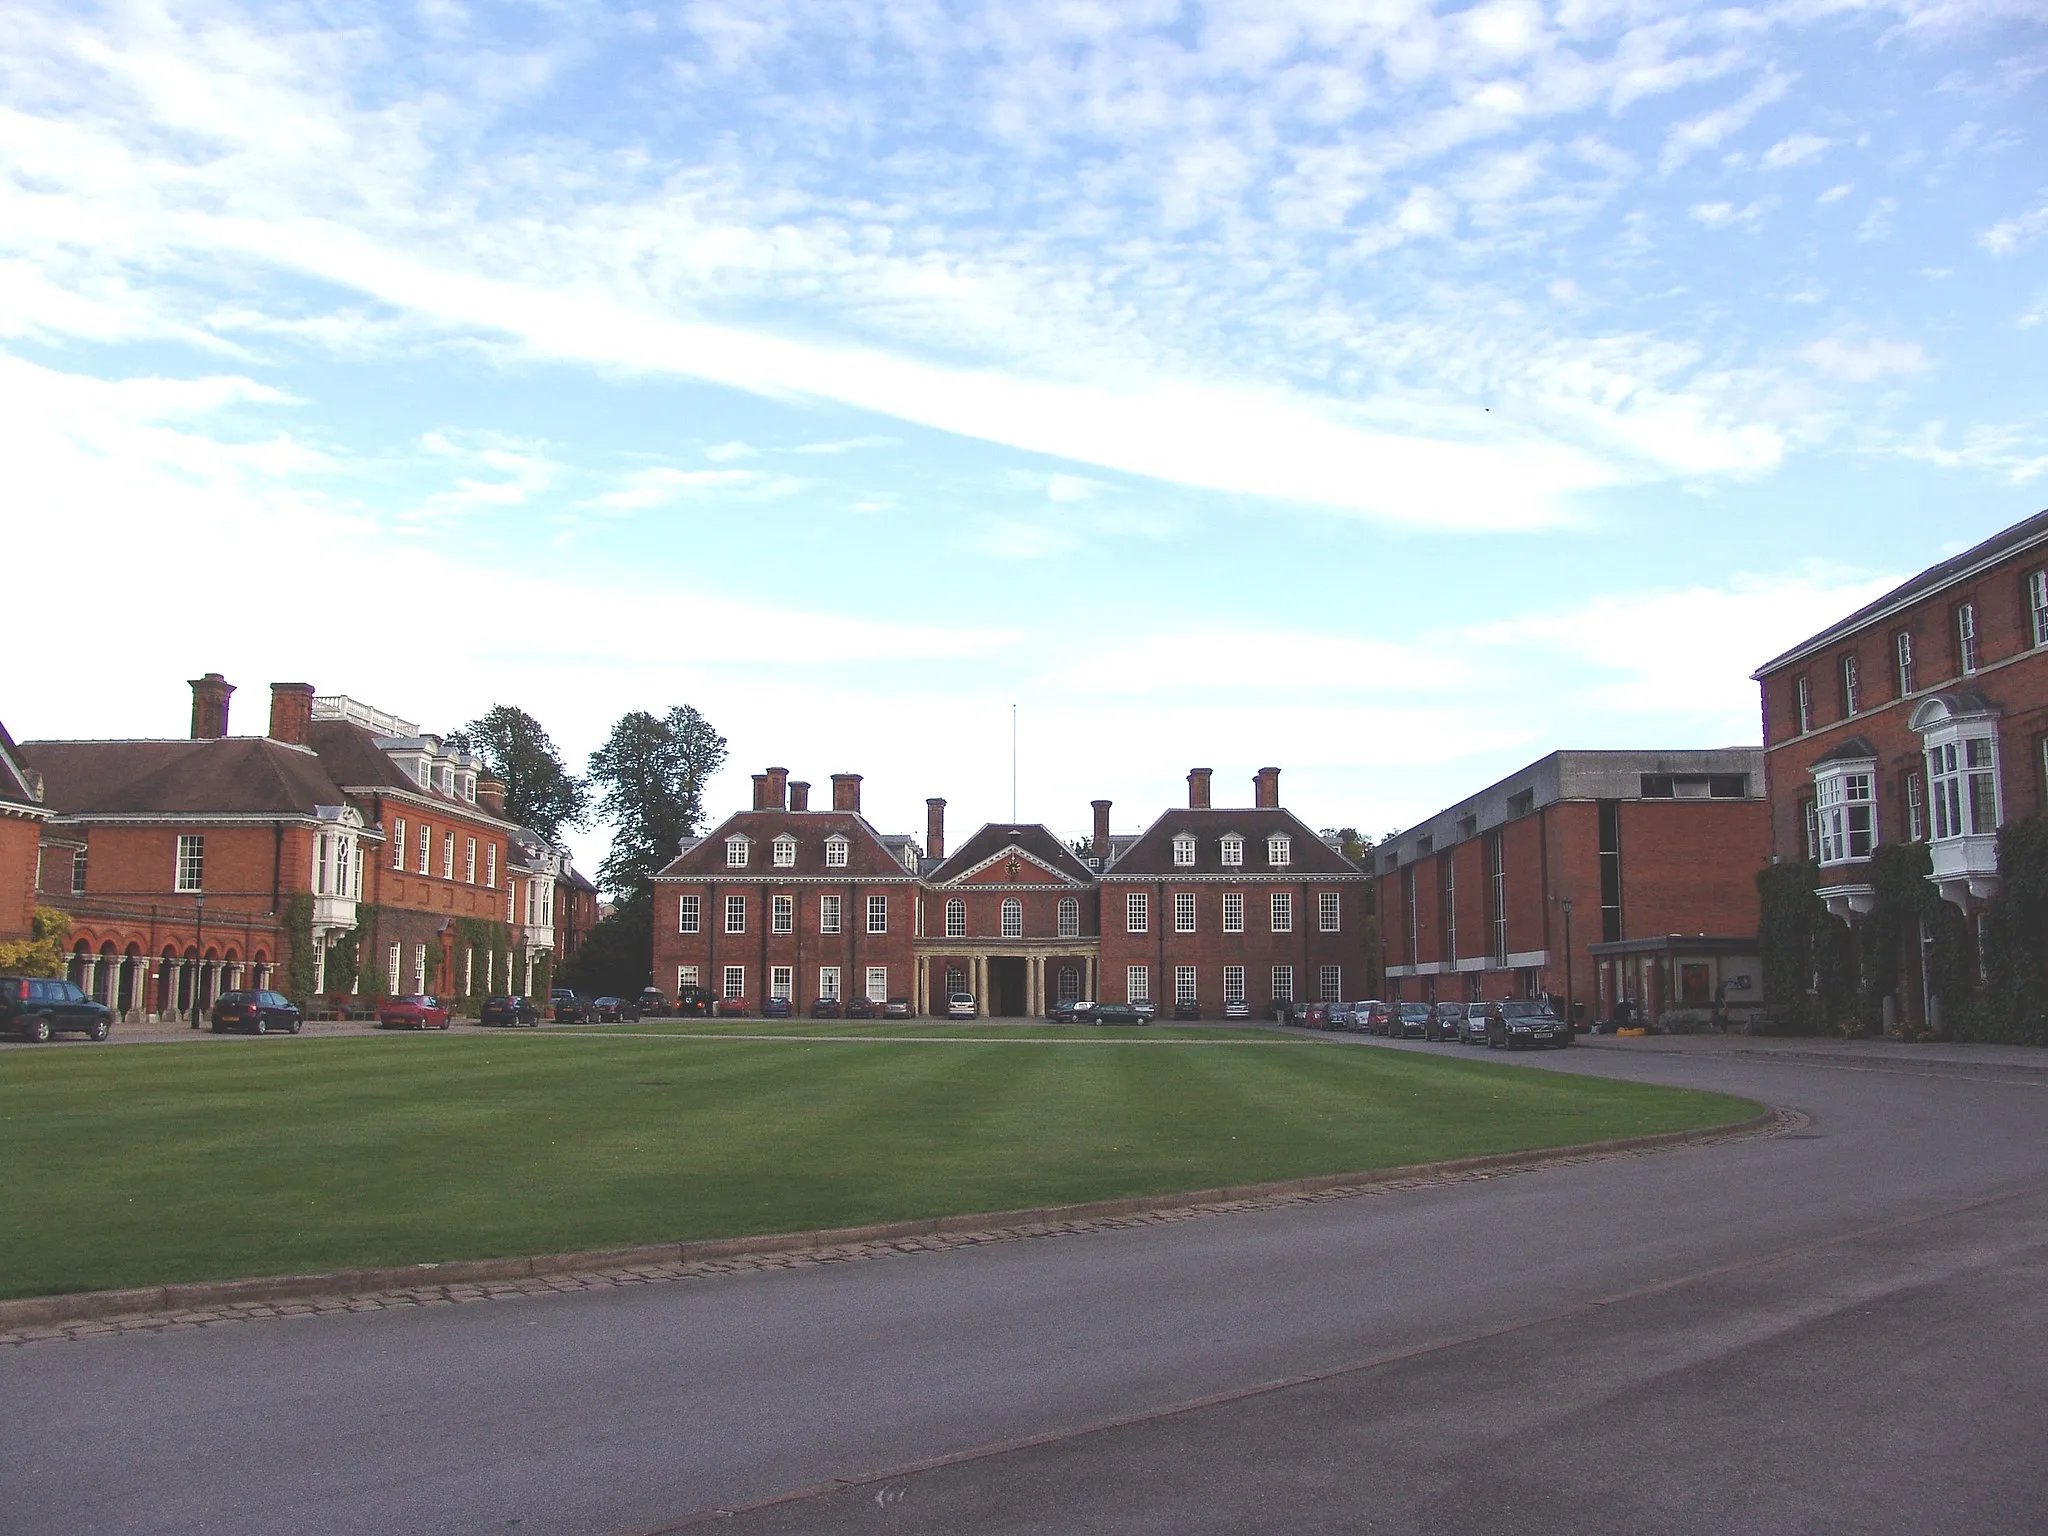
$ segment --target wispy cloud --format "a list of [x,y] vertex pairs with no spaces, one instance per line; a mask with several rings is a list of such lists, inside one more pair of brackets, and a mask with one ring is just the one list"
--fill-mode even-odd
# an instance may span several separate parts
[[1823,375],[1853,383],[1865,383],[1889,376],[1910,376],[1924,372],[1930,365],[1919,343],[1898,343],[1875,340],[1856,342],[1827,337],[1801,348],[1798,355]]
[[1819,159],[1828,149],[1833,141],[1820,136],[1802,133],[1791,135],[1779,141],[1766,150],[1759,163],[1764,170],[1779,170],[1806,164]]
[[1996,256],[2007,256],[2016,253],[2048,229],[2048,201],[2030,211],[1996,223],[1981,233],[1977,241],[1981,247]]
[[649,466],[627,473],[615,487],[585,500],[581,505],[615,511],[634,511],[658,508],[686,501],[719,498],[763,499],[790,495],[803,484],[794,478],[745,469],[689,470],[671,466]]

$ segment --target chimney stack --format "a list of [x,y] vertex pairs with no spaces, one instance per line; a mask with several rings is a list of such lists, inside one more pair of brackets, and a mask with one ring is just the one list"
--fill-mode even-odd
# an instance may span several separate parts
[[753,809],[758,811],[767,808],[769,776],[765,773],[752,774],[753,788]]
[[833,791],[833,807],[834,811],[856,813],[860,812],[860,788],[862,774],[840,773],[831,775]]
[[1189,796],[1188,803],[1190,809],[1205,810],[1211,808],[1211,785],[1213,771],[1209,768],[1193,768],[1188,775]]
[[944,813],[947,802],[942,798],[933,797],[927,799],[927,827],[926,850],[927,856],[935,860],[944,859]]
[[793,812],[807,812],[810,786],[807,781],[793,781],[788,784],[788,809]]
[[489,814],[502,818],[505,811],[506,783],[488,772],[479,775],[476,786],[476,802]]
[[224,738],[228,732],[229,700],[235,689],[218,672],[209,672],[200,679],[190,680],[193,697],[190,735],[192,740],[214,740]]
[[315,690],[312,685],[301,683],[272,683],[271,688],[271,709],[268,736],[279,743],[297,746],[307,746]]
[[1279,790],[1280,768],[1269,766],[1260,769],[1255,776],[1255,807],[1262,809],[1276,809],[1280,807]]
[[1110,813],[1112,802],[1105,799],[1093,800],[1094,826],[1092,849],[1098,869],[1106,867],[1110,852]]
[[787,809],[787,791],[789,770],[785,767],[770,766],[766,771],[768,803],[767,808],[778,809]]

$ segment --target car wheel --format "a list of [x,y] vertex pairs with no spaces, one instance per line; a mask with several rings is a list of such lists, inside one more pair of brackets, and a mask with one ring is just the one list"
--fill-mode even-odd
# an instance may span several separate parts
[[104,1042],[109,1036],[111,1027],[109,1020],[99,1019],[94,1022],[90,1032],[90,1038],[96,1042]]
[[28,1036],[31,1041],[37,1043],[46,1043],[51,1039],[52,1027],[50,1018],[46,1015],[30,1020],[28,1027]]
[[438,1027],[445,1032],[452,1028],[452,1020],[443,1020]]
[[302,1027],[302,1019],[294,1017],[287,1025],[288,1032],[293,1035],[297,1035],[301,1033]]
[[260,1036],[268,1034],[268,1027],[267,1020],[259,1013],[254,1022],[252,1033]]

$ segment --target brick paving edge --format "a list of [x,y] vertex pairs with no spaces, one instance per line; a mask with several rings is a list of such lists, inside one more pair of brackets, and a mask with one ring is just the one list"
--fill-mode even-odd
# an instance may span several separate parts
[[326,1271],[319,1273],[191,1283],[0,1300],[0,1335],[115,1319],[165,1318],[227,1306],[325,1300],[493,1282],[775,1255],[942,1235],[1099,1220],[1495,1171],[1513,1171],[1576,1159],[1669,1148],[1791,1126],[1797,1113],[1774,1108],[1744,1120],[1682,1131],[1380,1169],[1011,1211],[953,1214],[844,1228],[631,1246],[552,1254]]

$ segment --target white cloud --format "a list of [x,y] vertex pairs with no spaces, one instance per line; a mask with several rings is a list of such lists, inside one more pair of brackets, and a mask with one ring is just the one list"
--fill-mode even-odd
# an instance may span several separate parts
[[1802,133],[1788,136],[1770,147],[1761,158],[1760,164],[1764,170],[1779,170],[1812,162],[1825,153],[1833,141],[1823,137]]
[[1695,153],[1715,148],[1744,127],[1765,107],[1779,100],[1788,92],[1796,77],[1772,67],[1740,98],[1710,112],[1672,127],[1667,134],[1659,168],[1667,175],[1677,170]]
[[1965,429],[1959,436],[1952,434],[1944,421],[1929,422],[1910,438],[1895,442],[1892,450],[1903,457],[1947,469],[1963,469],[1990,473],[2007,485],[2024,486],[2048,474],[2048,418],[2003,425],[1981,424]]
[[1046,479],[1046,497],[1054,503],[1072,503],[1086,501],[1092,498],[1104,488],[1103,482],[1068,474],[1053,474]]
[[1734,227],[1754,229],[1768,211],[1768,204],[1763,201],[1752,202],[1739,208],[1730,202],[1718,201],[1693,205],[1689,210],[1690,216],[1706,228],[1717,229]]
[[1831,187],[1816,198],[1816,204],[1824,206],[1837,202],[1852,194],[1854,187],[1852,183],[1841,183]]
[[862,450],[900,446],[902,439],[884,435],[868,435],[848,439],[807,443],[796,447],[795,452],[808,454],[835,455]]
[[2007,256],[2015,253],[2048,229],[2048,201],[2033,210],[1999,222],[1980,234],[1978,242],[1981,247],[1995,256]]
[[738,441],[730,441],[705,448],[705,457],[715,463],[729,462],[757,456],[757,450],[746,443]]
[[545,444],[520,440],[500,434],[439,431],[423,435],[418,446],[431,458],[471,469],[473,473],[458,475],[452,489],[436,493],[408,515],[415,517],[437,513],[459,514],[521,507],[555,486],[563,467],[545,451]]
[[1798,355],[1817,371],[1827,376],[1853,383],[1865,383],[1893,375],[1911,376],[1926,371],[1930,364],[1918,343],[1897,343],[1874,340],[1857,343],[1829,336],[1801,348]]
[[709,497],[740,496],[758,498],[786,495],[800,487],[801,482],[752,470],[686,470],[670,466],[648,466],[625,475],[617,486],[585,501],[582,505],[614,511],[646,510]]
[[1888,197],[1882,197],[1875,200],[1858,227],[1855,237],[1861,242],[1879,241],[1888,238],[1892,232],[1893,220],[1898,208],[1898,200]]

